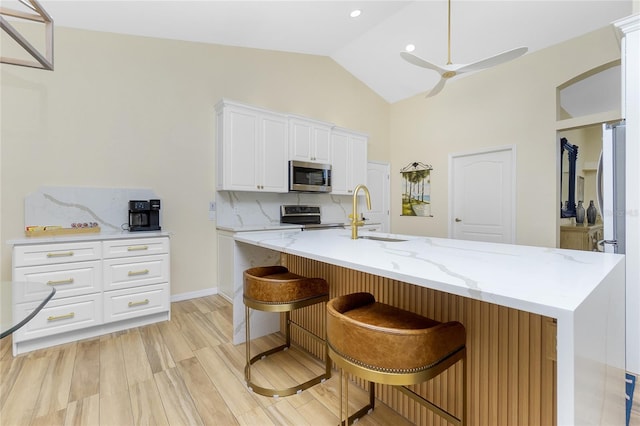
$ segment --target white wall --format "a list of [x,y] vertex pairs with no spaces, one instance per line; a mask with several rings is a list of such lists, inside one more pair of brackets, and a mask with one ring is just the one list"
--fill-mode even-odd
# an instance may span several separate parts
[[285,111],[319,119],[370,134],[369,154],[372,159],[387,160],[390,106],[385,101],[327,57],[183,42],[78,30],[57,27],[55,35],[55,71],[51,72],[2,64],[1,69],[1,196],[2,208],[0,244],[2,281],[10,279],[11,252],[4,241],[23,237],[23,197],[40,186],[140,187],[153,189],[162,200],[163,229],[172,232],[172,295],[194,292],[216,286],[216,224],[208,220],[208,203],[215,195],[215,104],[223,97],[279,111]]
[[[443,91],[430,99],[420,95],[391,105],[391,166],[392,174],[391,191],[392,228],[394,232],[446,237],[448,226],[448,155],[510,144],[517,145],[517,215],[516,244],[556,247],[559,199],[558,189],[556,118],[556,87],[568,80],[600,65],[620,58],[619,46],[612,27],[607,27],[555,46],[528,54],[512,62],[449,82]],[[401,198],[399,170],[414,160],[433,165],[431,181],[432,218],[406,217],[399,216]]]

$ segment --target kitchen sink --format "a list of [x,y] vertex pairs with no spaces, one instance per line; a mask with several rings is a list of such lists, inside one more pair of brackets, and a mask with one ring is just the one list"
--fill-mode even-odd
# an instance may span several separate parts
[[407,241],[409,240],[387,237],[381,237],[377,236],[368,235],[364,236],[360,236],[357,238],[362,239],[366,239],[385,242],[400,242]]

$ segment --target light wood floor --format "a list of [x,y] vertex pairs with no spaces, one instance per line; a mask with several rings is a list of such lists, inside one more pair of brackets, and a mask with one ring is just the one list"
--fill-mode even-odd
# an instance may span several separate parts
[[[165,322],[33,352],[12,358],[10,337],[0,341],[0,425],[127,425],[131,424],[208,425],[336,425],[338,421],[338,375],[335,371],[332,378],[297,395],[280,398],[264,397],[250,392],[244,382],[245,345],[234,346],[231,342],[231,305],[218,295],[172,303],[172,321]],[[256,363],[251,376],[258,385],[286,387],[318,375],[323,369],[320,361],[293,348]],[[400,425],[408,423],[383,404],[378,404],[372,414],[360,420],[361,425]],[[278,336],[269,336],[252,342],[252,354],[281,343]],[[365,405],[367,396],[363,391],[350,387],[350,398],[355,404]],[[280,365],[286,365],[286,371],[279,369]]]
[[[173,303],[171,321],[32,352],[15,358],[11,354],[11,338],[0,340],[0,422],[1,426],[26,425],[127,425],[132,424],[209,425],[335,425],[338,421],[338,375],[297,395],[280,398],[265,397],[249,392],[244,383],[243,376],[245,345],[234,346],[231,342],[231,305],[218,295]],[[321,362],[293,349],[259,362],[252,371],[255,382],[268,386],[285,387],[319,374],[322,370]],[[380,402],[374,412],[358,421],[362,425],[402,425],[408,423]],[[279,343],[277,335],[252,341],[253,353]],[[364,405],[367,395],[359,389],[350,387],[349,394],[354,407]],[[636,389],[631,425],[640,426],[640,390]]]

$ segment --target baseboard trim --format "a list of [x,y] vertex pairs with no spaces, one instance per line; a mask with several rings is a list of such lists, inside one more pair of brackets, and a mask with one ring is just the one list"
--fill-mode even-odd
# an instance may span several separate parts
[[196,298],[208,296],[218,294],[218,287],[209,288],[197,291],[177,294],[171,295],[170,302],[177,302]]

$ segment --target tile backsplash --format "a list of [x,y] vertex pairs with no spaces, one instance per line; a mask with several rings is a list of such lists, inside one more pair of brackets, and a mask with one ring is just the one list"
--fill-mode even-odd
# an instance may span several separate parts
[[102,232],[120,232],[128,227],[128,201],[136,199],[145,200],[159,198],[151,189],[129,188],[59,187],[44,186],[26,196],[24,202],[24,213],[25,221],[24,226],[47,226],[56,225],[68,228],[74,223],[88,223],[95,222],[102,228]]
[[219,191],[216,198],[217,206],[217,226],[237,228],[242,227],[276,225],[280,223],[280,205],[316,205],[321,207],[321,218],[323,223],[346,223],[352,208],[352,197],[347,195],[340,195],[305,193],[262,193],[235,191]]

